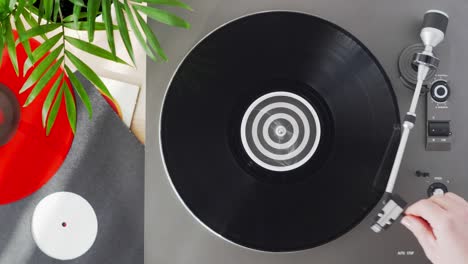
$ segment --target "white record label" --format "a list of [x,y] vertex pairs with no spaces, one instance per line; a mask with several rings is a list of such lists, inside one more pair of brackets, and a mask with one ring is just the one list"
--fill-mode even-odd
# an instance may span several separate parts
[[299,167],[308,161],[316,151],[321,137],[321,127],[318,115],[312,105],[305,99],[293,93],[287,92],[271,92],[260,97],[251,104],[245,113],[241,125],[241,139],[245,150],[252,160],[262,167],[274,171],[288,171]]
[[98,228],[98,223],[96,215],[92,207],[87,200],[77,194],[69,192],[58,192],[49,195],[40,201],[33,214],[32,223],[32,232],[33,238],[40,250],[51,258],[62,260],[69,260],[77,258],[86,253],[91,247],[96,239]]

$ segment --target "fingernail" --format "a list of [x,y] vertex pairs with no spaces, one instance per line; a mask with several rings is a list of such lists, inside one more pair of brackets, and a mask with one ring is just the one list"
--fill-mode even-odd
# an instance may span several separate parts
[[411,224],[411,220],[407,217],[403,217],[401,220],[401,224],[408,228],[410,228]]

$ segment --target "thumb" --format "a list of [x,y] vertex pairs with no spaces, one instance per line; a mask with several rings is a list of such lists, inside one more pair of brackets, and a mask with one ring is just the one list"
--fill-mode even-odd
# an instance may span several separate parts
[[417,239],[427,256],[431,255],[434,248],[435,242],[435,238],[432,229],[428,223],[422,218],[409,215],[402,218],[401,222],[404,226],[410,230]]

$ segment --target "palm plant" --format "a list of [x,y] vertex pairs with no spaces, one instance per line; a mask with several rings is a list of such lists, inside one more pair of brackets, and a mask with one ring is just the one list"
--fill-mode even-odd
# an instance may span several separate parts
[[[101,58],[115,62],[135,65],[134,50],[129,31],[133,32],[139,44],[150,58],[155,61],[166,61],[167,58],[156,36],[146,22],[144,16],[167,25],[184,28],[189,28],[190,24],[183,19],[161,8],[165,6],[179,7],[188,10],[192,10],[188,5],[177,0],[44,0],[0,0],[0,66],[3,50],[6,48],[17,75],[23,74],[27,79],[19,93],[30,92],[23,107],[32,103],[56,74],[60,68],[64,69],[63,73],[55,80],[47,95],[42,107],[42,123],[48,135],[51,131],[61,105],[62,100],[65,100],[66,111],[71,129],[75,133],[76,125],[76,108],[74,96],[79,97],[89,113],[89,118],[92,118],[92,106],[86,91],[71,68],[71,64],[87,79],[94,84],[103,95],[112,99],[107,87],[89,65],[82,61],[69,47],[73,46],[77,49]],[[120,35],[131,62],[126,62],[116,55],[115,38],[116,34]],[[93,44],[95,31],[105,31],[108,43],[108,50]],[[23,66],[23,71],[20,73],[16,51],[17,44],[22,44],[28,57]],[[67,34],[67,29],[87,31],[87,40],[80,39]],[[38,48],[32,50],[28,41],[32,38],[40,39],[42,43]],[[18,37],[15,42],[14,29],[18,31]],[[65,81],[65,77],[69,78],[72,87]],[[102,22],[96,20],[101,14]],[[117,23],[113,24],[114,18]]]

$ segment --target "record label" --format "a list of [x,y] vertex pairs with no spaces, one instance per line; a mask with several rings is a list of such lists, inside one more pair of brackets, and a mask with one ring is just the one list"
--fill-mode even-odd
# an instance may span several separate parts
[[182,61],[175,74],[165,95],[160,124],[161,150],[169,179],[185,207],[203,227],[235,245],[261,251],[280,252],[303,250],[322,245],[348,232],[366,217],[383,195],[399,137],[393,128],[400,125],[398,108],[393,90],[386,73],[365,45],[344,29],[323,19],[304,13],[274,11],[249,15],[235,20],[215,30],[199,42]]
[[33,238],[40,250],[51,258],[62,260],[69,260],[77,258],[86,253],[92,246],[96,238],[98,230],[98,223],[96,215],[91,205],[82,197],[74,193],[68,192],[58,192],[49,195],[40,201],[34,211],[32,221],[32,232]]
[[317,148],[319,143],[321,130],[318,116],[314,108],[304,99],[292,93],[286,92],[274,92],[265,95],[259,98],[249,106],[242,120],[241,128],[240,132],[244,148],[250,157],[259,165],[267,169],[275,171],[285,171],[294,169],[300,166],[309,160],[312,156]]

